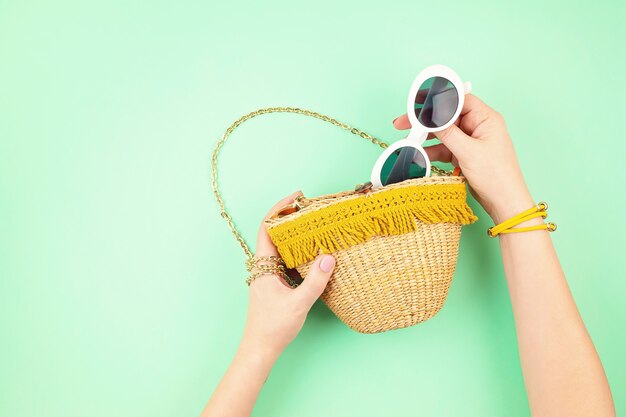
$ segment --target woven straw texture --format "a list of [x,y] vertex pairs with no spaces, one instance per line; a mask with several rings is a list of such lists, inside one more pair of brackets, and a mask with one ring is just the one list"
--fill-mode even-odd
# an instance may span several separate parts
[[305,278],[316,256],[321,253],[332,253],[337,261],[333,275],[321,298],[338,317],[351,328],[361,333],[374,333],[411,326],[429,319],[441,309],[446,299],[455,268],[462,225],[472,223],[477,219],[467,205],[464,177],[446,177],[442,176],[407,181],[380,189],[366,195],[348,192],[311,199],[307,206],[295,214],[268,221],[268,232],[288,267],[295,268]]

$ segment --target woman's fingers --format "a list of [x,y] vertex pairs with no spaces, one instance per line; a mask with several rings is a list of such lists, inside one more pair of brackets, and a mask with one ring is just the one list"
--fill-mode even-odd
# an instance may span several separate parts
[[268,218],[282,207],[287,205],[292,202],[293,202],[297,195],[302,195],[301,191],[294,193],[289,196],[284,198],[274,205],[269,211],[262,222],[258,231],[256,251],[256,255],[261,256],[279,256],[275,246],[271,240],[267,232],[265,222]]
[[[406,130],[412,128],[407,114],[403,114],[394,120],[393,123],[396,129],[402,130]],[[418,91],[416,98],[416,104],[423,104],[425,100],[428,93],[428,89],[424,89]],[[419,111],[416,112],[419,114]]]
[[447,163],[451,162],[452,154],[450,150],[443,144],[438,144],[430,146],[423,148],[431,161],[438,161]]
[[401,130],[406,130],[411,128],[411,124],[409,120],[408,116],[406,113],[402,115],[393,120],[393,124],[396,129]]
[[302,192],[301,191],[297,191],[286,197],[282,199],[278,202],[269,210],[264,219],[265,220],[269,219],[274,213],[284,206],[288,204],[293,202],[297,196],[301,196]]
[[480,99],[476,96],[472,94],[467,94],[465,97],[464,105],[459,118],[460,122],[459,126],[464,133],[475,138],[480,138],[480,133],[476,129],[487,120],[496,115],[496,111],[487,105]]
[[323,292],[326,287],[334,269],[336,261],[332,255],[326,254],[318,256],[310,269],[308,274],[301,285],[297,288],[296,292],[301,298],[306,307],[310,308]]
[[[407,130],[411,128],[411,125],[407,113],[394,119],[393,123],[395,128],[401,130]],[[436,138],[436,134],[431,132],[427,135],[427,140],[434,139]],[[459,127],[461,121],[460,117],[453,123]]]
[[461,112],[461,117],[471,112],[482,112],[486,113],[495,112],[493,109],[486,104],[479,98],[475,95],[470,93],[465,95],[463,108]]
[[[471,135],[478,125],[487,118],[495,113],[495,111],[476,96],[472,94],[465,94],[464,104],[459,117],[454,124],[461,127],[463,131],[469,135]],[[393,120],[394,127],[399,130],[407,130],[411,128],[411,124],[407,114],[404,114]],[[429,134],[429,139],[433,138],[434,134]]]
[[473,138],[465,134],[461,128],[453,124],[445,130],[436,133],[437,137],[452,153],[455,157],[462,159],[467,158],[471,149]]
[[[301,190],[282,199],[271,208],[265,217],[258,230],[256,251],[255,256],[260,257],[275,256],[279,256],[279,253],[270,238],[266,228],[265,221],[281,208],[293,202],[298,195],[302,195]],[[265,281],[265,284],[260,284],[271,287],[275,285],[267,281],[272,281],[276,283],[282,283],[284,286],[289,287],[283,278],[269,280],[261,279],[265,277],[259,277],[252,282],[251,286]]]
[[[404,114],[400,116],[393,120],[393,124],[396,129],[401,130],[407,130],[411,128],[411,124],[407,114]],[[436,137],[433,133],[429,133],[427,139],[432,139]]]
[[458,166],[458,162],[456,158],[448,148],[442,143],[434,145],[423,148],[431,161],[437,161],[447,163],[451,163],[455,166]]

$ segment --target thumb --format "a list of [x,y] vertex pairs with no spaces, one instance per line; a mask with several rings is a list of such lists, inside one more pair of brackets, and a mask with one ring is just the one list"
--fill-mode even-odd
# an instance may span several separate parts
[[300,293],[300,294],[308,304],[310,307],[316,301],[323,292],[331,276],[335,266],[335,260],[333,256],[326,254],[318,257],[315,261],[310,269],[308,274],[299,287],[295,291]]
[[467,135],[456,125],[454,123],[446,129],[439,132],[435,132],[435,136],[460,160],[465,158],[473,139]]

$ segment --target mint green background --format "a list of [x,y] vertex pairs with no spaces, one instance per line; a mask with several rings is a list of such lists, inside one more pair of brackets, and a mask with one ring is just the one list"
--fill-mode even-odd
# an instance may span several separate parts
[[[422,1],[382,2],[244,2],[0,1],[0,416],[197,416],[225,370],[239,341],[247,305],[243,255],[219,216],[209,188],[209,152],[228,124],[246,111],[273,105],[300,106],[327,113],[392,142],[402,137],[389,123],[404,110],[406,94],[416,72],[435,62],[449,65],[474,84],[474,92],[505,115],[533,196],[550,202],[550,217],[560,225],[553,238],[574,295],[606,369],[619,413],[626,413],[624,207],[626,28],[626,3],[617,1],[571,2]],[[486,239],[485,230],[491,223],[482,208],[470,201],[481,221],[464,229],[458,266],[447,304],[437,317],[419,326],[374,336],[350,332],[321,302],[314,307],[302,333],[279,360],[256,405],[255,416],[525,416],[529,414],[519,362],[512,316],[496,240]],[[245,124],[225,147],[220,166],[225,199],[246,238],[252,240],[262,216],[276,200],[300,188],[310,196],[347,189],[367,178],[379,149],[329,125],[291,115],[277,115]]]

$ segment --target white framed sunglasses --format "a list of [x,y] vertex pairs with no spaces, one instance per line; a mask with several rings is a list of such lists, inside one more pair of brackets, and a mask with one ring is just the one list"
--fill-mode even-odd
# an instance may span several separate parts
[[390,145],[377,159],[372,170],[371,177],[372,189],[414,178],[429,177],[431,172],[431,163],[422,145],[427,138],[429,133],[444,130],[453,124],[459,116],[464,104],[464,95],[471,92],[471,82],[463,83],[458,75],[451,69],[443,65],[434,65],[428,67],[419,73],[412,84],[407,101],[407,113],[411,126],[408,136]]

